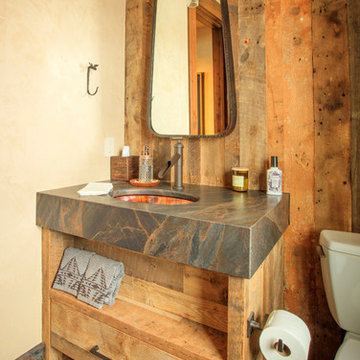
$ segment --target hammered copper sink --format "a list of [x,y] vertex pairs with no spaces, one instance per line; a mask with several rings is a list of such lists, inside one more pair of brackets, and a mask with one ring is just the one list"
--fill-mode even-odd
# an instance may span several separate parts
[[118,189],[112,192],[111,196],[115,198],[123,201],[127,201],[139,203],[144,203],[160,205],[179,205],[190,204],[199,200],[199,198],[190,194],[185,193],[177,191],[160,189],[126,189],[122,190]]
[[[251,191],[240,193],[221,187],[185,184],[183,191],[173,191],[169,183],[162,183],[154,188],[145,190],[135,187],[126,182],[115,182],[112,194],[104,196],[79,196],[77,192],[83,185],[40,192],[37,195],[37,225],[46,228],[84,238],[102,242],[141,253],[242,278],[251,278],[286,229],[289,223],[289,193],[278,196],[267,196],[263,191]],[[139,201],[141,196],[147,200],[153,195],[153,198],[170,197],[171,204],[123,201],[118,196],[134,197]],[[173,204],[174,199],[187,201],[183,204]]]

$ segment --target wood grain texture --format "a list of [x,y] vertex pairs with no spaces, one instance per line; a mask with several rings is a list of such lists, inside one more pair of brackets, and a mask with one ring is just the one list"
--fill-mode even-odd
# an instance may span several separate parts
[[225,147],[224,170],[224,186],[231,187],[232,183],[232,173],[231,168],[233,167],[240,166],[240,123],[240,97],[239,95],[240,73],[239,69],[240,65],[240,54],[238,50],[238,45],[240,40],[238,14],[238,0],[228,0],[229,17],[231,32],[231,38],[233,53],[234,70],[237,114],[237,120],[233,131],[225,137],[225,141],[224,145]]
[[[351,230],[351,194],[350,171],[350,119],[349,84],[347,26],[347,1],[343,0],[330,1],[316,0],[313,3],[313,47],[314,81],[315,152],[316,160],[315,188],[316,224],[318,232],[324,228],[338,230]],[[331,207],[334,211],[328,211]]]
[[[302,317],[309,327],[312,335],[312,344],[309,359],[332,358],[341,340],[338,328],[329,313],[323,288],[319,262],[315,254],[319,231],[324,228],[337,228],[348,231],[351,217],[350,211],[349,174],[349,129],[347,103],[348,93],[346,84],[348,80],[346,59],[347,55],[346,22],[344,10],[345,2],[335,1],[313,1],[311,7],[310,2],[296,1],[290,3],[283,0],[266,2],[267,21],[266,28],[268,123],[268,155],[279,155],[280,167],[284,172],[284,189],[291,193],[291,224],[285,235],[285,308]],[[310,62],[313,58],[314,69]],[[342,195],[338,196],[340,190]]]
[[249,168],[249,189],[266,189],[266,184],[265,177],[266,169],[265,165],[267,149],[266,101],[266,72],[265,49],[265,6],[263,2],[256,0],[238,1],[238,19],[240,39],[236,50],[240,52],[239,75],[239,116],[238,120],[240,125],[240,166],[244,166]]
[[[44,263],[44,290],[44,310],[47,314],[46,329],[49,352],[49,359],[61,359],[59,350],[69,356],[73,356],[77,359],[94,359],[87,352],[95,345],[100,345],[100,351],[110,358],[131,360],[142,359],[146,353],[148,359],[184,359],[193,360],[238,359],[238,354],[243,354],[246,359],[259,357],[258,335],[254,335],[249,341],[245,337],[246,320],[251,310],[255,311],[258,319],[262,322],[266,314],[281,305],[283,276],[282,262],[283,239],[279,240],[259,269],[251,279],[232,278],[226,275],[179,264],[139,254],[95,241],[80,238],[44,229],[43,237]],[[100,310],[78,301],[74,296],[50,288],[60,263],[64,249],[69,246],[73,246],[124,262],[126,274],[120,287],[115,306],[105,306]]]
[[54,349],[60,349],[56,351],[58,351],[60,354],[60,350],[63,354],[63,359],[67,359],[86,360],[99,360],[99,358],[95,355],[91,354],[90,352],[80,348],[56,334],[55,333],[51,333],[51,344]]
[[84,239],[76,238],[75,246],[89,251],[93,251],[100,255],[124,262],[126,273],[119,292],[119,299],[130,299],[156,309],[176,315],[206,325],[223,332],[227,332],[227,303],[225,303],[227,288],[227,279],[226,275],[221,274],[167,261],[160,258],[146,256],[98,242]]
[[[329,229],[351,231],[351,194],[350,171],[350,133],[349,70],[347,23],[347,1],[343,0],[330,1],[326,0],[315,0],[312,4],[312,25],[314,80],[314,109],[315,131],[315,221],[317,238],[322,229]],[[319,346],[315,347],[315,358],[334,357],[341,340],[341,330],[337,325],[328,311],[321,273],[320,265],[317,261],[315,268],[316,274],[316,294],[317,306],[315,330],[316,341],[320,344],[327,343],[326,347]]]
[[[227,276],[209,271],[199,269],[136,253],[99,242],[76,237],[44,229],[43,239],[44,260],[44,308],[47,348],[49,348],[49,359],[53,360],[60,356],[58,349],[68,355],[79,352],[79,356],[87,356],[78,349],[71,346],[65,342],[61,342],[63,347],[50,347],[50,321],[52,325],[52,331],[74,345],[88,351],[96,340],[106,339],[102,347],[111,359],[142,359],[147,350],[152,357],[146,358],[163,359],[178,358],[187,359],[225,359],[226,353],[227,309]],[[73,296],[51,289],[64,249],[69,246],[75,246],[123,262],[126,274],[119,290],[115,306],[107,307],[99,311],[79,301]],[[58,312],[55,304],[64,304],[59,306],[69,306],[72,310],[61,308]],[[151,343],[161,350],[147,349]],[[112,344],[121,344],[122,348],[111,348]],[[51,296],[53,304],[50,311],[49,300]],[[78,318],[77,312],[81,312],[85,317]],[[125,357],[116,357],[112,351]],[[172,355],[162,355],[163,351]]]
[[[140,360],[144,358],[136,355],[141,343],[150,344],[156,348],[181,359],[206,360],[224,359],[224,353],[226,344],[224,335],[204,326],[199,326],[192,322],[180,321],[158,314],[128,302],[117,299],[115,305],[109,307],[105,307],[100,311],[80,302],[72,296],[59,291],[53,290],[51,293],[53,318],[52,331],[74,343],[85,348],[91,347],[86,337],[93,337],[94,341],[98,341],[99,346],[109,347],[113,346],[115,351],[127,353],[125,349],[119,349],[122,341],[107,341],[109,336],[123,336],[121,332],[136,339],[133,349],[127,350],[128,358],[132,360]],[[109,335],[100,334],[104,331]]]
[[282,308],[283,302],[282,292],[284,279],[283,258],[283,251],[284,237],[274,247],[267,258],[251,279],[240,279],[229,276],[228,328],[228,360],[249,359],[263,359],[259,347],[259,339],[260,331],[254,331],[249,339],[245,337],[247,330],[247,320],[251,312],[254,312],[256,321],[263,325],[270,312],[276,309]]
[[360,41],[360,25],[359,21],[360,15],[360,3],[356,0],[347,0],[348,18],[348,30],[349,52],[350,103],[351,133],[351,179],[352,201],[352,232],[360,232],[360,149],[360,49],[359,45]]
[[[51,320],[50,301],[50,291],[58,268],[60,264],[64,248],[73,245],[73,237],[65,235],[47,229],[43,229],[42,234],[42,295],[43,299],[42,306],[42,339],[45,346],[45,360],[59,360],[63,359],[62,354],[55,349],[50,344],[50,331],[51,333],[50,324]],[[53,247],[54,242],[58,245]]]
[[315,252],[315,245],[317,241],[315,230],[315,210],[314,179],[315,156],[313,112],[312,49],[311,18],[311,1],[287,1],[267,1],[266,44],[268,67],[267,71],[268,117],[268,156],[277,155],[280,161],[279,167],[283,170],[283,190],[291,193],[290,220],[290,226],[285,234],[284,261],[285,273],[284,308],[301,317],[309,327],[313,338],[315,337],[316,289],[314,266],[316,261]]
[[[89,352],[96,345],[100,346],[98,352],[111,359],[118,360],[134,360],[138,359],[161,360],[173,360],[178,358],[170,355],[116,329],[104,323],[91,318],[72,308],[60,302],[53,301],[52,306],[52,334],[56,334],[52,342],[57,348],[70,356],[73,355],[66,343],[67,342],[85,351],[79,351],[75,356],[81,355],[80,359],[76,356],[76,360],[87,359],[96,359],[96,357]],[[70,345],[72,350],[74,348]]]
[[124,276],[119,294],[120,299],[126,298],[131,299],[154,308],[159,309],[192,321],[198,322],[223,332],[227,332],[227,306],[216,303],[210,300],[202,299],[176,291],[132,277]]
[[[152,8],[153,2],[150,0],[131,0],[126,2],[126,34],[125,51],[126,55],[125,70],[125,143],[130,145],[132,154],[140,156],[143,145],[149,145],[152,149],[152,136],[147,125],[147,111],[150,69],[149,65],[151,49],[151,28]],[[134,82],[127,80],[131,78],[137,80]]]
[[131,156],[127,157],[117,156],[112,156],[110,159],[110,175],[111,181],[128,181],[139,177],[139,156]]
[[[120,248],[113,249],[115,248],[113,246],[100,242],[76,237],[76,247],[89,250],[106,257],[112,258],[115,260],[123,262],[127,275],[141,279],[151,283],[166,287],[173,290],[182,291],[183,287],[183,265],[174,262],[170,262],[164,259],[147,256],[128,250]],[[162,276],[165,272],[167,276]]]

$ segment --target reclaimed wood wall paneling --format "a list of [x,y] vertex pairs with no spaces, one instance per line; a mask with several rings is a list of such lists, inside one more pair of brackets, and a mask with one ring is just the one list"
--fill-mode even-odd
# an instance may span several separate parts
[[[306,322],[314,339],[315,329],[315,313],[316,305],[314,269],[316,236],[315,231],[314,184],[315,151],[314,146],[312,58],[311,21],[311,2],[278,0],[280,1],[266,1],[266,48],[267,70],[267,98],[268,156],[275,155],[279,157],[279,166],[283,171],[283,190],[291,193],[290,216],[290,225],[285,234],[284,268],[285,266],[284,303],[285,308],[299,316]],[[316,345],[312,345],[310,358],[313,357]]]
[[359,20],[360,16],[360,2],[357,0],[348,0],[348,22],[349,44],[350,97],[351,138],[351,175],[352,197],[352,231],[360,233],[360,49],[359,45],[360,41],[360,24]]
[[239,89],[238,93],[239,101],[238,119],[239,125],[240,147],[240,166],[249,167],[249,189],[266,189],[267,149],[266,97],[266,72],[265,49],[265,2],[256,0],[246,0],[244,1],[238,1],[238,21],[240,38],[234,52],[239,51],[240,61],[235,71],[238,72]]
[[[314,82],[314,111],[315,133],[315,222],[317,239],[322,229],[329,229],[351,231],[351,195],[350,172],[350,120],[347,22],[347,0],[313,0],[312,5],[312,23]],[[327,344],[326,349],[318,345],[315,350],[315,358],[334,356],[340,344],[342,331],[337,325],[329,313],[323,285],[320,263],[316,258],[315,267],[317,311],[316,316],[315,336],[318,344]]]
[[[325,42],[328,47],[335,46],[330,39],[319,39],[319,20],[313,12],[319,4],[327,4],[328,0],[316,0],[313,7],[310,1],[266,0],[265,12],[266,22],[259,8],[255,11],[253,7],[263,3],[250,0],[228,0],[230,13],[237,97],[237,122],[234,131],[221,142],[217,139],[184,139],[184,181],[199,184],[222,185],[229,186],[231,182],[231,167],[237,165],[249,166],[253,177],[250,184],[251,188],[264,188],[263,176],[268,157],[278,154],[281,168],[284,172],[284,190],[291,193],[291,226],[285,234],[285,278],[284,307],[302,317],[308,325],[313,336],[310,359],[331,357],[340,339],[337,325],[331,324],[332,318],[327,309],[318,259],[315,252],[319,231],[324,227],[332,227],[332,218],[337,216],[337,207],[327,205],[334,198],[329,192],[333,183],[322,179],[322,169],[327,157],[333,158],[331,167],[342,167],[344,162],[349,165],[349,137],[338,136],[342,152],[332,152],[322,129],[324,122],[314,112],[319,99],[316,95],[322,88],[323,77],[313,76],[313,58]],[[358,40],[357,21],[360,6],[353,0],[348,0],[351,11],[349,23],[350,59],[351,85],[352,147],[352,168],[353,230],[355,230],[355,221],[359,222],[359,150],[358,143],[360,128],[358,117],[359,81],[359,57],[355,51],[355,45]],[[337,198],[344,213],[337,222],[337,228],[347,231],[351,214],[349,207],[349,170],[347,164],[344,173],[334,172],[334,183],[339,183],[346,194]],[[260,61],[258,70],[266,66],[266,93],[262,92],[263,78],[254,76],[251,66],[254,59]],[[172,150],[168,140],[151,137],[151,141],[165,156]],[[341,126],[333,126],[332,138],[337,137],[340,131],[348,131],[348,115],[345,111]],[[246,87],[256,98],[250,106],[243,98]],[[266,33],[266,61],[260,55],[264,50],[261,25]],[[255,102],[264,103],[264,93],[267,101],[267,116]],[[336,32],[336,21],[329,21],[327,27]],[[329,326],[328,332],[333,334],[331,340],[323,329],[324,325]],[[329,78],[336,69],[331,67],[326,70]],[[334,123],[336,109],[332,114],[328,124]],[[259,117],[251,116],[252,105]],[[244,31],[253,28],[249,37]],[[129,115],[126,120],[131,124],[133,118]],[[138,81],[131,81],[132,86],[138,86]],[[214,173],[210,169],[224,169]],[[216,152],[216,161],[210,160]],[[259,85],[258,96],[254,89]],[[126,107],[137,105],[127,103]],[[248,23],[243,22],[246,15]],[[347,43],[342,32],[341,37]],[[147,86],[143,90],[147,95]],[[344,96],[348,99],[349,91]]]

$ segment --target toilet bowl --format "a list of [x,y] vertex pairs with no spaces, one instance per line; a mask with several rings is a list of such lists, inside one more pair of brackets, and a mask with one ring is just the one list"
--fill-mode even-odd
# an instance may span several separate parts
[[335,360],[358,360],[360,357],[360,259],[360,233],[355,233],[327,230],[323,230],[320,235],[319,246],[322,274],[327,300],[332,316],[340,327],[347,331],[343,342],[337,352]]

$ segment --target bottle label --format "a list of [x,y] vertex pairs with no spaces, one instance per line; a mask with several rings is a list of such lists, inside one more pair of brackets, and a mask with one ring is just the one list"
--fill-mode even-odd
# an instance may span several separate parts
[[282,192],[282,177],[281,172],[280,172],[276,170],[272,171],[269,171],[268,178],[268,188],[267,192],[271,194],[281,194]]
[[240,188],[244,187],[244,178],[245,180],[244,176],[234,175],[232,177],[232,185],[236,187],[242,187]]

